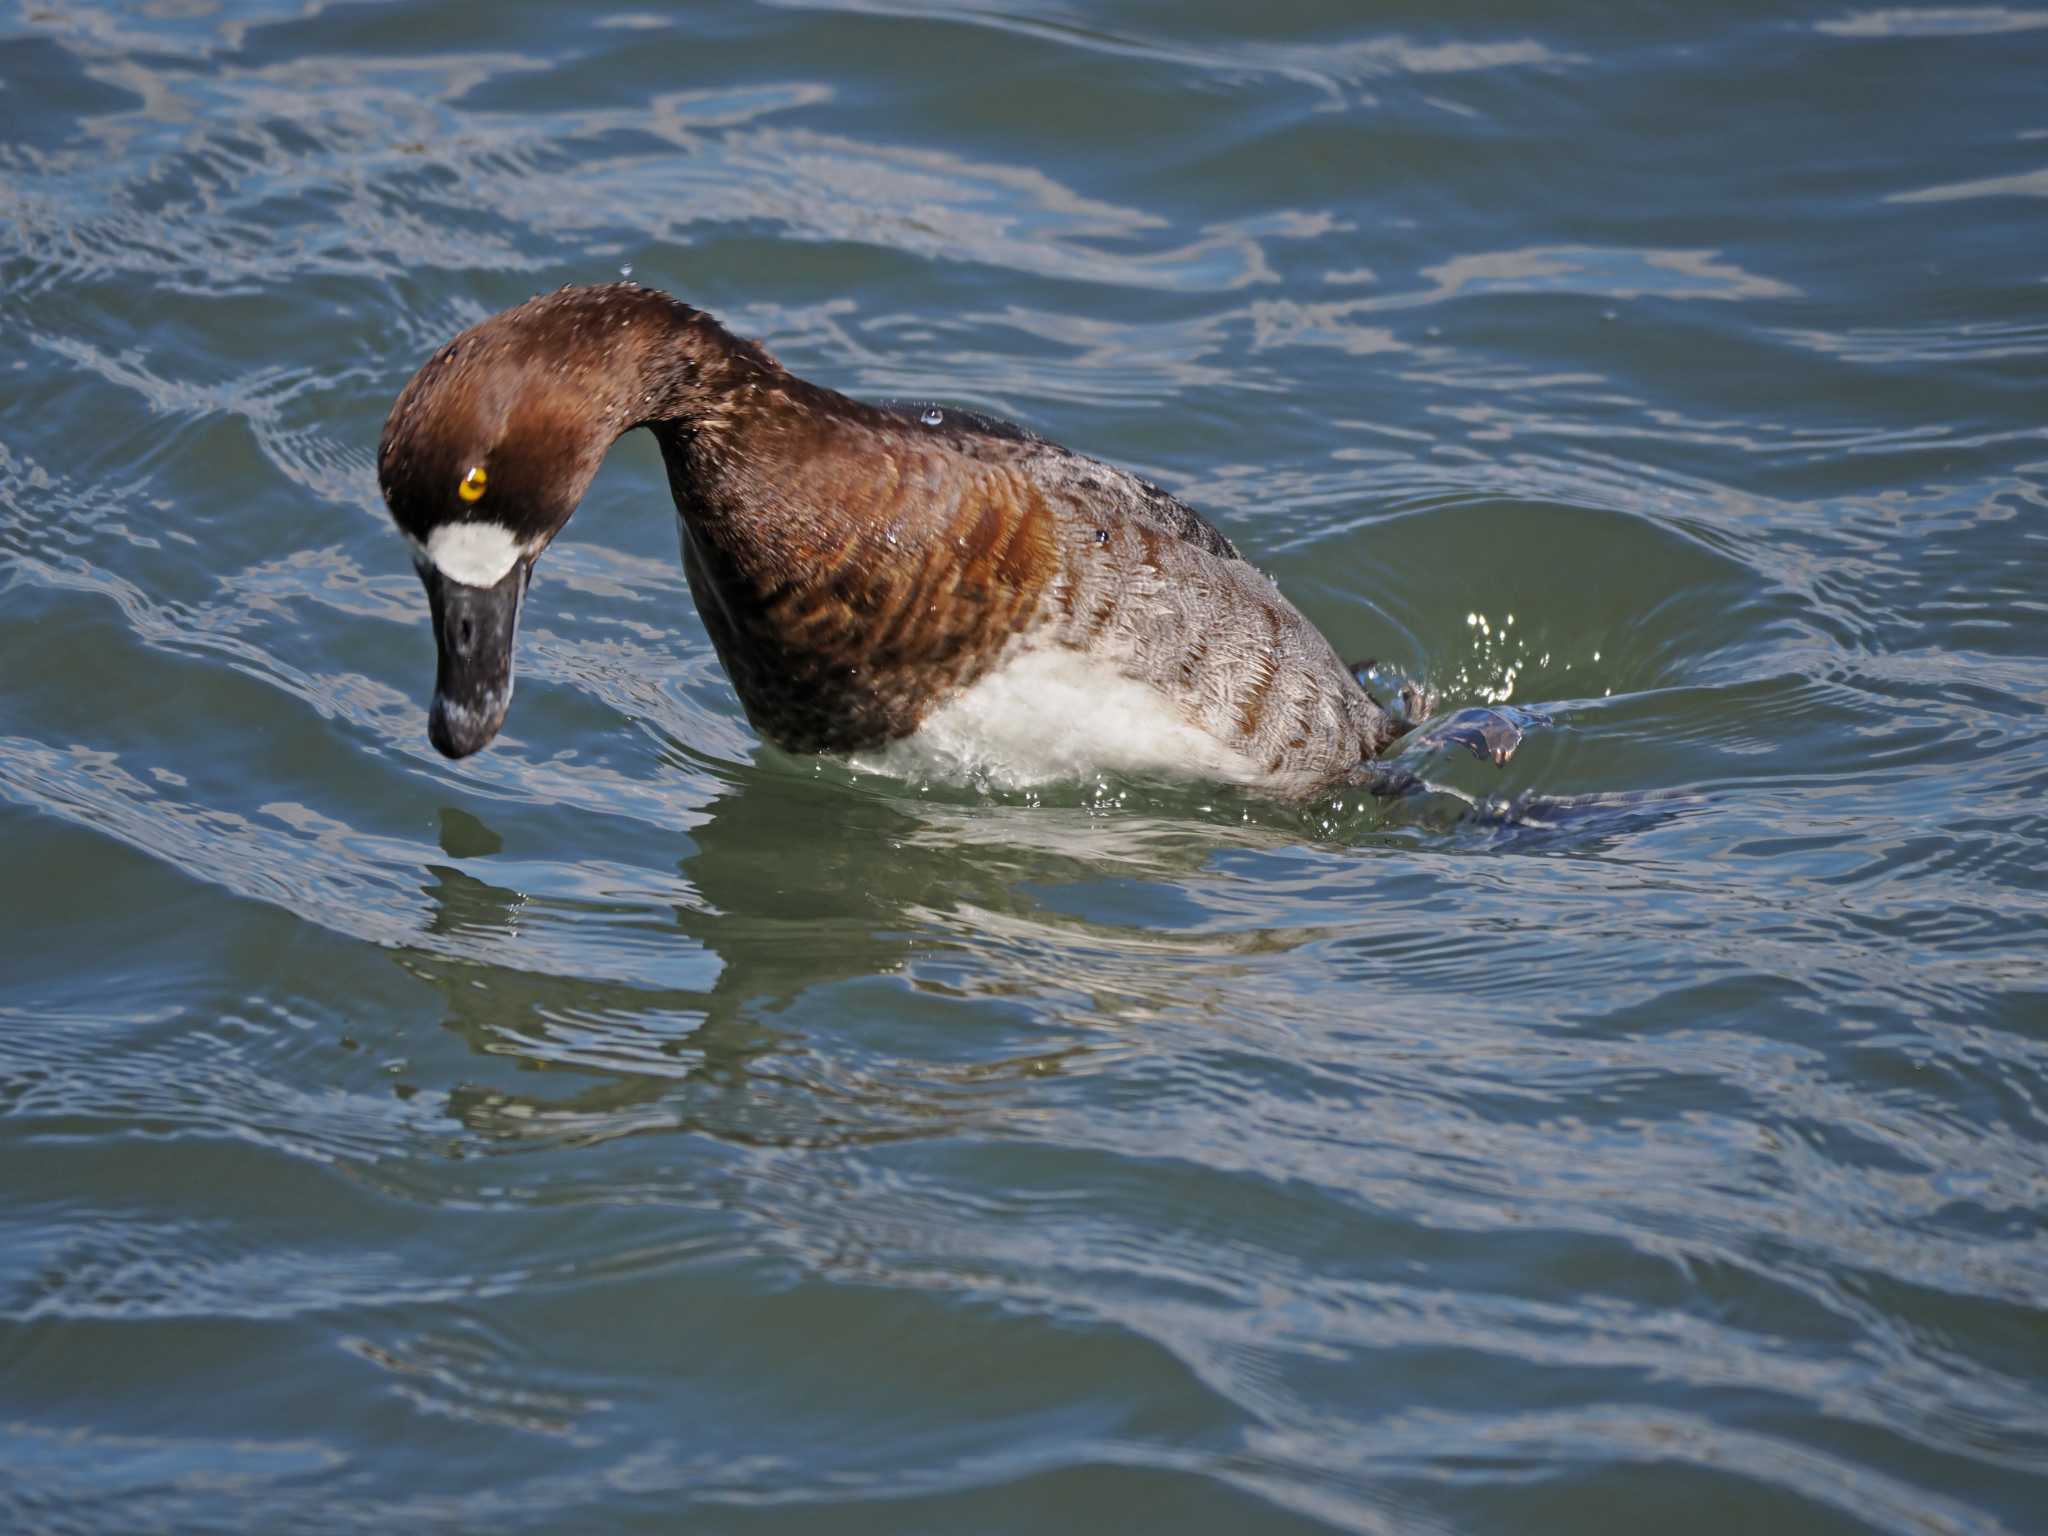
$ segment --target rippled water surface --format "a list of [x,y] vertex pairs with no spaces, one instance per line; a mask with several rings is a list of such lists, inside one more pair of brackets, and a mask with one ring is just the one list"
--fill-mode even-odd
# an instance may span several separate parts
[[[0,10],[0,1528],[24,1531],[2041,1531],[2048,1500],[2048,11],[2025,6],[1140,4],[374,5],[35,0]],[[620,444],[534,586],[507,735],[460,766],[428,747],[426,604],[375,490],[374,441],[398,386],[453,331],[538,290],[627,270],[711,310],[823,383],[976,406],[1155,477],[1208,512],[1334,639],[1462,705],[1502,698],[1550,716],[1506,769],[1437,758],[1421,796],[1287,808],[1169,783],[913,783],[764,749],[745,723],[687,594],[659,458],[643,434]]]

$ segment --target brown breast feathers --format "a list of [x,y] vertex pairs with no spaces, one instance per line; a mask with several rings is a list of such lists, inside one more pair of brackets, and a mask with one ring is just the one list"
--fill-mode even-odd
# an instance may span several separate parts
[[756,728],[793,751],[858,750],[909,734],[932,704],[981,676],[1032,618],[1056,569],[1054,521],[1043,493],[1015,463],[984,461],[961,451],[952,435],[931,432],[781,375],[745,393],[718,431],[688,433],[656,427],[685,518],[685,561],[710,635]]

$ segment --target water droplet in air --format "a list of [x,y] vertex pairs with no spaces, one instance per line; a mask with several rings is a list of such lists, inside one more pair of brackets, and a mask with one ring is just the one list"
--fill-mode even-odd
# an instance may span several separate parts
[[619,271],[622,278],[631,278],[634,269],[631,263],[621,264]]
[[929,407],[920,416],[921,423],[929,427],[935,427],[943,423],[943,413],[938,407]]

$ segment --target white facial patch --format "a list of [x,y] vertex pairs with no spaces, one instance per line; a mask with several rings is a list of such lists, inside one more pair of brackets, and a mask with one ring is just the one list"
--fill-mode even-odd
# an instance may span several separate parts
[[445,578],[470,586],[493,587],[507,575],[524,550],[509,530],[501,525],[484,522],[459,522],[440,525],[430,534],[422,553]]

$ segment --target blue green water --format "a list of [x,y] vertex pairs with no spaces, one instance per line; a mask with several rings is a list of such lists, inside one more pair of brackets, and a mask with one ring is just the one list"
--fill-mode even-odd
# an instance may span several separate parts
[[[2048,1524],[2048,10],[2022,5],[1035,4],[374,5],[0,3],[0,1526],[9,1532],[687,1531],[2029,1532]],[[630,268],[851,393],[957,400],[1154,477],[1203,509],[1349,654],[1431,682],[1452,706],[1505,697],[1551,716],[1507,767],[1433,761],[1425,796],[1283,808],[1176,784],[1095,780],[1027,793],[861,774],[764,749],[746,725],[687,596],[658,454],[623,441],[533,587],[507,734],[461,765],[429,748],[426,603],[375,490],[374,443],[392,396],[435,344],[529,293]]]

